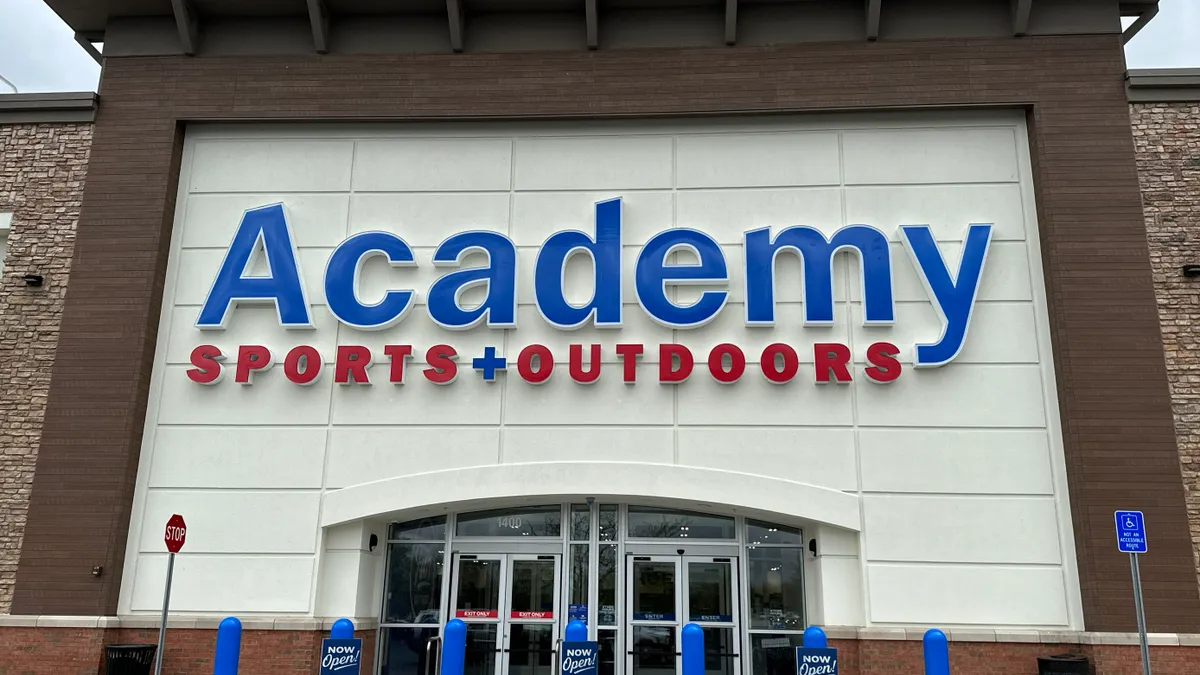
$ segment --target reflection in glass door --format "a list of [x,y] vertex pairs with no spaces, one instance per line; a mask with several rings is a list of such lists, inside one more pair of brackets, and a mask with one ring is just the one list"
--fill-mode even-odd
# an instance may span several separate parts
[[502,675],[553,675],[555,664],[555,639],[559,632],[555,609],[559,603],[560,555],[509,555],[510,583],[506,615],[505,638],[506,668]]
[[739,614],[737,605],[738,591],[737,571],[732,557],[683,556],[682,561],[685,592],[686,621],[698,624],[704,632],[705,666],[705,675],[733,675],[740,671],[738,641],[740,637],[737,621]]
[[680,671],[679,649],[678,644],[680,621],[680,556],[638,556],[628,556],[626,605],[629,618],[626,657],[626,674],[631,675],[674,675]]
[[740,672],[740,633],[738,623],[738,580],[735,559],[731,557],[686,556],[632,556],[628,560],[628,583],[627,605],[630,609],[626,653],[627,675],[676,675],[681,669],[680,631],[685,623],[697,623],[705,634],[705,675],[735,675]]
[[479,555],[455,554],[451,605],[454,617],[467,623],[467,640],[464,675],[552,675],[555,662],[555,637],[558,633],[558,619],[555,613],[559,601],[560,555],[483,554]]
[[455,555],[453,573],[455,581],[451,601],[453,616],[467,623],[467,641],[465,658],[464,675],[497,675],[502,672],[500,640],[503,621],[499,610],[504,606],[505,570],[507,561],[505,555]]

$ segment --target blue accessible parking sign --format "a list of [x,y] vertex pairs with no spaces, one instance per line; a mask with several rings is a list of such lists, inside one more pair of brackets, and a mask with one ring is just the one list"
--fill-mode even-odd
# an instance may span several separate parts
[[1115,518],[1118,547],[1122,553],[1147,553],[1148,545],[1143,515],[1141,511],[1116,511]]

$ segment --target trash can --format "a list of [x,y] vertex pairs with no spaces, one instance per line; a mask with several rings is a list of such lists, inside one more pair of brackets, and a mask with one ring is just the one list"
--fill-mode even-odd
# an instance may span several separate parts
[[157,647],[153,644],[129,644],[125,645],[107,645],[105,651],[105,675],[149,675],[152,671]]
[[1086,656],[1065,654],[1045,657],[1038,657],[1038,675],[1091,675],[1090,661]]

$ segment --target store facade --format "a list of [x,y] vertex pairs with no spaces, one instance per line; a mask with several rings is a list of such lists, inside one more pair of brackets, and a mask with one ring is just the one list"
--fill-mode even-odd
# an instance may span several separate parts
[[[687,620],[705,621],[734,673],[769,657],[760,640],[794,640],[807,624],[905,623],[1080,627],[1080,612],[1058,424],[1024,122],[1016,113],[924,114],[691,121],[271,128],[193,127],[186,136],[142,465],[120,612],[155,612],[165,569],[157,522],[177,510],[190,512],[195,556],[181,562],[173,603],[182,612],[315,612],[316,616],[374,616],[384,596],[383,664],[412,657],[416,627],[463,617],[502,673],[536,641],[545,668],[565,617],[580,615],[611,644],[612,673],[662,668],[649,654],[676,654],[675,634]],[[786,561],[771,546],[786,534],[792,548]],[[905,526],[930,522],[923,535]]]
[[188,547],[177,563],[172,606],[189,651],[221,616],[236,615],[266,635],[249,659],[292,658],[303,673],[322,625],[350,616],[371,642],[375,673],[421,675],[437,628],[454,617],[470,624],[468,668],[480,675],[543,675],[567,619],[582,618],[601,645],[604,675],[677,673],[678,631],[689,620],[703,625],[713,668],[730,675],[789,672],[789,648],[807,625],[827,626],[855,672],[872,673],[917,658],[907,634],[932,625],[951,631],[956,659],[1012,660],[1015,673],[1046,650],[1087,652],[1101,673],[1120,673],[1123,643],[1106,652],[1097,635],[1127,633],[1133,623],[1127,561],[1114,550],[1111,515],[1119,507],[1145,510],[1155,536],[1143,565],[1152,631],[1176,636],[1156,653],[1170,673],[1200,625],[1200,597],[1138,188],[1118,34],[1100,9],[1056,14],[1027,37],[963,37],[898,33],[892,41],[720,46],[628,45],[589,52],[482,49],[447,55],[230,53],[230,24],[212,22],[207,55],[154,54],[157,22],[112,21],[87,185],[11,609],[13,616],[91,616],[100,640],[135,639],[157,619],[166,564],[161,528],[173,512],[188,518]]

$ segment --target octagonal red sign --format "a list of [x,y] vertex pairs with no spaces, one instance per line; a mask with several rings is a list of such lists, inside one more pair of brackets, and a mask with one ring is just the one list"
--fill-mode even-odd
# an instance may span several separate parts
[[176,553],[180,551],[185,543],[186,533],[186,527],[185,522],[182,516],[177,513],[171,516],[166,525],[164,539],[168,550],[172,553]]

